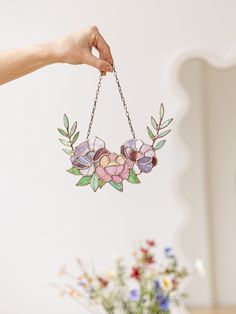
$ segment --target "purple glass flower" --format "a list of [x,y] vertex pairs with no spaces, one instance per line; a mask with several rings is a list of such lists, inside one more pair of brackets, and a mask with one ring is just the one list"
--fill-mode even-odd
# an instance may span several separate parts
[[109,153],[109,152],[105,147],[105,143],[100,138],[96,137],[92,137],[88,139],[88,140],[81,143],[76,147],[75,148],[74,155],[71,156],[71,162],[73,166],[79,169],[80,169],[80,173],[85,176],[87,175],[91,175],[94,173],[96,165],[97,165],[99,160],[102,156],[110,154]]
[[130,291],[130,293],[129,297],[131,301],[139,301],[140,295],[140,293],[138,289],[134,289]]
[[129,166],[136,174],[140,174],[141,172],[148,173],[151,171],[154,166],[156,166],[157,162],[157,158],[155,154],[155,152],[152,146],[144,143],[143,141],[137,139],[133,139],[125,142],[121,147],[121,154],[128,159]]

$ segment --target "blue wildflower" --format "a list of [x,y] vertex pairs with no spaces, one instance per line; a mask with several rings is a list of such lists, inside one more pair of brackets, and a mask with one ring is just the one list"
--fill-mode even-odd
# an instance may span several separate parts
[[130,291],[130,293],[129,297],[131,301],[139,301],[140,295],[139,290],[138,289],[134,289]]
[[174,252],[172,247],[166,247],[164,250],[165,255],[168,257],[174,257]]
[[170,305],[170,301],[168,297],[163,295],[160,291],[158,293],[157,291],[156,298],[159,303],[161,311],[162,310],[169,310]]
[[156,292],[159,288],[160,290],[160,284],[159,280],[156,279],[154,282],[154,285]]

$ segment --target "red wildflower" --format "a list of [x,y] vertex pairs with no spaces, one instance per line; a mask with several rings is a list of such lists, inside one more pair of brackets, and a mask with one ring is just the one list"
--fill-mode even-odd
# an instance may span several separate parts
[[107,287],[108,283],[108,280],[105,279],[101,277],[99,277],[97,278],[99,282],[103,288]]
[[172,280],[173,290],[177,290],[178,286],[178,282],[176,278],[173,278]]
[[156,246],[156,242],[153,240],[146,240],[147,245],[151,247],[155,247]]
[[155,261],[153,255],[148,255],[147,257],[146,255],[145,261],[147,264],[151,264],[155,263]]
[[140,267],[132,267],[131,276],[133,278],[137,280],[140,280],[141,272],[140,271]]
[[144,255],[147,255],[148,253],[148,249],[141,247],[140,250]]

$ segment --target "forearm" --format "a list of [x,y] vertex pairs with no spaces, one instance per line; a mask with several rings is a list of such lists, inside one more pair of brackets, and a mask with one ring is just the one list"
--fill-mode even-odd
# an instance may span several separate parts
[[[87,64],[96,68],[103,74],[114,71],[112,66],[113,61],[110,49],[106,42],[99,32],[96,26],[92,26],[71,34],[50,42],[13,50],[5,51],[0,52],[0,85],[32,72],[40,68],[53,63],[63,63],[79,65],[80,64]],[[99,50],[99,58],[98,58],[92,54],[92,48]]]
[[50,64],[58,62],[56,55],[54,52],[54,48],[53,43],[43,43],[45,44],[40,44],[23,48],[0,52],[0,85],[15,79],[32,72],[40,68]]

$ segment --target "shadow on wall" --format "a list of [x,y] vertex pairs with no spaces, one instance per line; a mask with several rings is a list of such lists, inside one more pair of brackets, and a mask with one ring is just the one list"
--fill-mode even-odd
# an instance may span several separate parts
[[194,260],[199,257],[203,259],[207,269],[207,274],[205,278],[194,278],[190,283],[188,288],[189,296],[188,304],[192,306],[235,305],[236,301],[235,283],[236,279],[236,248],[235,244],[236,236],[236,119],[236,66],[225,69],[217,69],[199,59],[192,59],[183,64],[179,73],[179,80],[189,96],[189,109],[181,125],[181,135],[189,150],[190,163],[179,183],[180,191],[187,201],[190,209],[188,224],[182,232],[182,240],[183,248],[190,260]]

